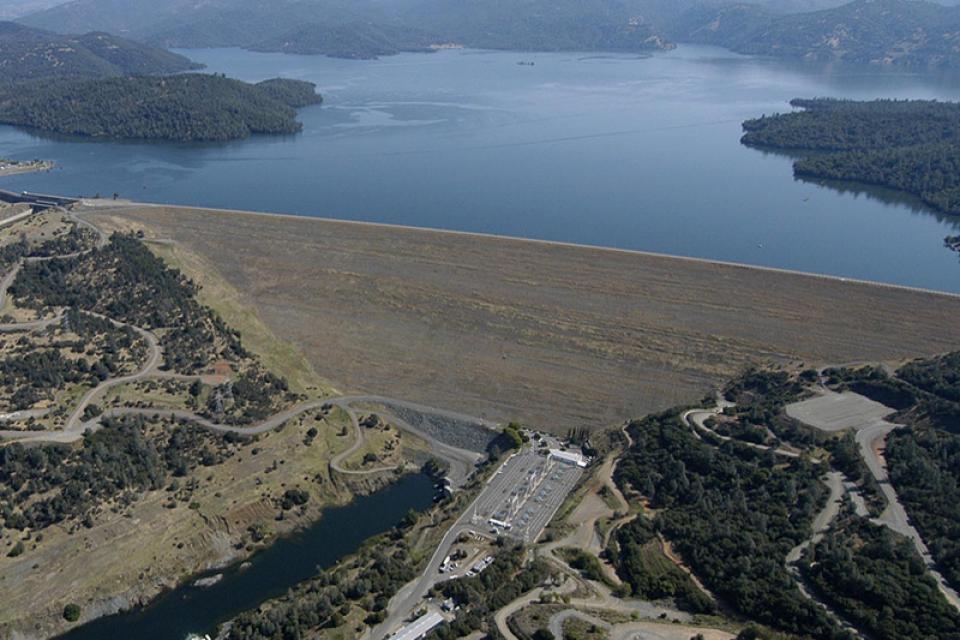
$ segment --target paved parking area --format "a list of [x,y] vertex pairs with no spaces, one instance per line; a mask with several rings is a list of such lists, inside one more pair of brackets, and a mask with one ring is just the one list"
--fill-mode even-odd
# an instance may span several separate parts
[[503,465],[478,500],[473,515],[474,524],[487,530],[530,543],[535,541],[552,518],[584,471],[575,465],[567,464],[533,452],[523,452],[513,457]]
[[858,430],[877,423],[896,411],[895,410],[857,394],[851,393],[832,393],[786,406],[787,415],[816,428],[830,432],[834,432],[850,429]]

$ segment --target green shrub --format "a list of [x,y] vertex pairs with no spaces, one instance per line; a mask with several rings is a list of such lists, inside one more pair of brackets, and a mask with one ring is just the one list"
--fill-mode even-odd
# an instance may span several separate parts
[[65,606],[63,612],[63,618],[69,622],[75,622],[80,619],[81,612],[81,608],[77,604],[71,603]]

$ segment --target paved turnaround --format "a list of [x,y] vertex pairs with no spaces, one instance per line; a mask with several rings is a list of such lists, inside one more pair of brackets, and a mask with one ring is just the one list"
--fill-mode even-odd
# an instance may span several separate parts
[[904,426],[887,422],[884,418],[896,412],[895,410],[851,392],[841,394],[822,388],[818,397],[786,406],[787,415],[816,428],[828,431],[834,431],[850,428],[855,430],[856,441],[863,459],[887,500],[887,506],[882,514],[874,521],[908,538],[924,561],[931,575],[936,581],[942,594],[953,607],[960,612],[960,597],[939,571],[930,551],[917,530],[912,524],[888,476],[886,461],[882,453],[888,435],[893,431]]

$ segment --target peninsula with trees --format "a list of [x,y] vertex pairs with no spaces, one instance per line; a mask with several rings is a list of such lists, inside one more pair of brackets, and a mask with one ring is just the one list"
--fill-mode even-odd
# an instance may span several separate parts
[[202,67],[180,54],[99,32],[79,36],[62,35],[9,22],[0,22],[0,122],[52,133],[107,139],[138,139],[186,142],[235,140],[255,134],[295,134],[303,128],[296,118],[296,109],[323,102],[312,83],[279,78],[253,84],[214,74],[186,73]]
[[[795,99],[789,104],[797,110],[790,113],[765,116],[744,122],[742,144],[756,148],[777,150],[801,156],[794,162],[794,173],[800,179],[856,182],[899,190],[914,196],[933,209],[951,215],[960,215],[960,103],[919,100],[852,101],[822,98],[818,99]],[[951,247],[958,244],[949,237],[945,243]]]
[[0,89],[0,122],[62,134],[102,138],[141,139],[179,141],[221,141],[244,138],[254,134],[295,134],[303,128],[296,118],[296,108],[323,102],[312,83],[277,78],[254,85],[216,75],[184,74],[173,76],[149,76],[117,77],[83,80],[52,80],[21,84],[7,90]]

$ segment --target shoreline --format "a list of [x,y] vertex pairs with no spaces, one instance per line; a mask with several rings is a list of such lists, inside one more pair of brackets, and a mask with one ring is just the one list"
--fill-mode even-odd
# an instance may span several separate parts
[[151,208],[214,213],[226,215],[239,215],[321,222],[393,231],[435,234],[464,238],[474,238],[540,246],[572,249],[676,261],[702,265],[752,270],[769,273],[803,277],[837,283],[880,288],[960,299],[959,293],[906,285],[783,268],[683,255],[641,250],[621,248],[480,232],[476,232],[357,220],[352,220],[278,212],[269,212],[172,204],[136,202],[120,204],[109,200],[110,206],[100,206],[85,199],[80,201],[78,214],[108,214],[129,209]]
[[[357,481],[347,480],[344,484],[345,495],[335,501],[315,505],[308,514],[300,516],[292,525],[273,533],[268,539],[226,556],[211,558],[200,566],[188,567],[187,572],[155,577],[151,582],[131,587],[124,593],[93,601],[83,608],[95,610],[95,615],[85,617],[82,622],[66,625],[58,619],[48,627],[41,629],[25,627],[21,628],[11,623],[8,629],[26,640],[57,640],[73,633],[90,633],[93,624],[104,624],[108,619],[123,625],[124,618],[147,614],[177,593],[190,590],[205,591],[217,586],[225,579],[231,579],[251,568],[255,562],[262,562],[262,554],[278,543],[291,544],[308,535],[312,529],[331,516],[330,511],[341,511],[356,506],[358,501],[395,487],[420,473],[408,471],[399,476],[388,472]],[[240,614],[256,609],[264,604],[281,596],[268,596],[261,600],[255,607],[230,614],[226,621],[215,623],[220,630]],[[385,531],[360,540],[356,549],[341,556],[333,566],[357,554],[362,546]],[[289,586],[295,589],[299,582]],[[39,636],[30,635],[37,631]]]
[[[51,161],[44,161],[37,163],[32,162],[26,163],[20,163],[8,165],[4,168],[0,168],[0,179],[5,177],[30,173],[34,173],[52,170],[56,165]],[[3,165],[2,161],[0,161],[0,165]]]
[[704,260],[564,243],[282,214],[100,202],[100,208],[89,208],[83,216],[110,231],[144,231],[148,239],[177,244],[204,259],[198,265],[221,274],[273,333],[299,348],[313,368],[345,393],[373,392],[436,407],[455,408],[496,422],[523,421],[555,431],[615,423],[700,398],[742,368],[763,363],[826,365],[858,361],[895,362],[955,350],[960,342],[960,327],[951,321],[960,311],[959,295]]

